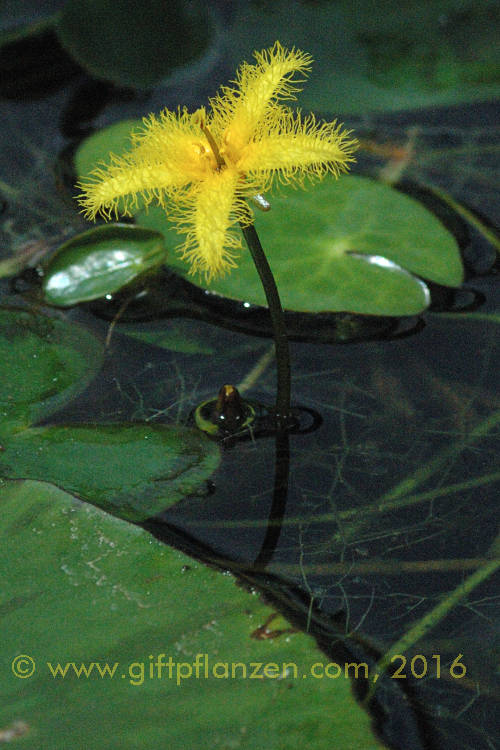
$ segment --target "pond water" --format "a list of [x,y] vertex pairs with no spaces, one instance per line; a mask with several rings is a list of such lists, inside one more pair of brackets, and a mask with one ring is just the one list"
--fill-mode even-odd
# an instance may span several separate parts
[[[278,470],[276,435],[247,433],[243,439],[225,441],[220,466],[196,496],[189,496],[143,525],[156,537],[218,567],[235,571],[248,586],[254,585],[304,629],[311,629],[333,656],[342,648],[351,654],[382,653],[488,558],[496,537],[498,489],[495,479],[500,398],[498,391],[498,295],[492,247],[478,231],[452,210],[449,215],[467,263],[467,291],[445,297],[436,289],[433,308],[419,320],[402,321],[397,330],[339,343],[324,333],[335,319],[322,321],[320,342],[314,317],[302,323],[301,334],[292,341],[292,404],[302,412],[301,427],[279,445]],[[166,311],[152,310],[150,321],[133,322],[133,305],[110,333],[109,324],[120,305],[100,304],[63,313],[108,340],[103,370],[81,396],[50,419],[50,423],[144,421],[148,423],[188,424],[197,405],[216,395],[223,383],[238,386],[243,397],[272,409],[276,389],[272,341],[265,320],[256,336],[242,318],[231,325],[232,306],[207,304],[205,310],[187,296],[175,315],[165,282]],[[382,701],[396,717],[401,696],[412,695],[415,702],[404,709],[426,727],[428,747],[492,747],[495,725],[492,708],[499,695],[492,661],[499,648],[494,616],[498,592],[490,580],[451,610],[411,652],[449,664],[460,652],[468,671],[464,681],[428,676],[392,690]],[[15,249],[43,254],[85,226],[64,189],[54,179],[55,159],[72,143],[61,131],[74,135],[89,123],[85,110],[80,123],[76,118],[77,84],[35,100],[8,102],[2,158],[4,169],[2,232],[6,257]],[[491,125],[496,108],[488,104],[349,121],[357,134],[373,144],[404,143],[412,127],[417,133],[412,155],[400,177],[411,182],[409,190],[431,182],[482,216],[490,226],[499,223],[492,182],[498,133]],[[356,171],[377,175],[389,160],[372,149],[361,154]],[[121,108],[123,117],[149,108],[144,100],[113,98],[102,121]],[[396,746],[409,747],[394,719],[380,729]],[[137,339],[154,334],[161,347]],[[141,319],[148,316],[148,301],[141,301]]]

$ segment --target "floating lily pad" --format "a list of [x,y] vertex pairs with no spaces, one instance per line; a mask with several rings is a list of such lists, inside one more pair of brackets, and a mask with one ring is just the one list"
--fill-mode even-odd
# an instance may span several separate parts
[[2,364],[3,385],[0,397],[0,408],[2,419],[1,432],[8,431],[7,423],[12,421],[26,425],[39,420],[64,405],[85,388],[101,367],[103,350],[101,342],[87,330],[74,323],[69,324],[62,320],[24,309],[0,307],[0,360]]
[[136,521],[143,520],[160,512],[187,495],[204,491],[204,483],[217,467],[220,459],[219,448],[197,430],[178,425],[147,425],[129,424],[52,426],[28,429],[3,440],[3,450],[0,454],[0,474],[9,478],[37,479],[50,482],[120,517]]
[[59,14],[56,29],[63,46],[83,67],[97,77],[112,81],[122,86],[150,87],[164,78],[175,69],[200,56],[205,49],[211,36],[212,26],[208,5],[198,0],[186,4],[180,0],[170,0],[167,4],[161,0],[149,0],[146,7],[132,0],[116,0],[112,3],[102,0],[88,0],[83,4],[78,0],[67,0]]
[[[348,175],[337,180],[327,179],[305,191],[287,191],[271,198],[271,211],[256,215],[256,226],[277,283],[283,305],[287,309],[306,312],[346,311],[365,314],[388,315],[414,315],[426,308],[430,300],[427,286],[414,273],[438,284],[454,286],[461,284],[463,273],[459,250],[454,238],[434,215],[415,200],[386,185],[364,177]],[[265,296],[249,252],[244,248],[238,261],[238,268],[222,279],[215,279],[207,288],[222,295],[265,306]],[[178,271],[187,274],[190,268],[174,254],[179,238],[160,209],[139,212],[136,218],[141,225],[164,232],[167,246],[172,247],[168,262]]]
[[115,223],[92,229],[76,236],[64,243],[50,259],[45,269],[42,287],[45,300],[48,304],[65,307],[100,298],[114,293],[156,269],[165,262],[167,254],[163,238],[160,233],[139,227]]
[[102,162],[109,163],[109,153],[122,154],[131,147],[131,133],[141,127],[142,121],[138,119],[127,119],[101,129],[92,134],[83,140],[76,150],[73,159],[75,171],[79,178],[85,178]]
[[[81,502],[54,487],[36,482],[7,482],[0,486],[0,567],[10,572],[2,587],[2,648],[0,656],[0,726],[5,733],[11,725],[17,728],[16,746],[35,750],[40,748],[84,750],[91,748],[134,750],[139,747],[167,747],[171,750],[204,747],[237,747],[297,750],[306,744],[316,750],[331,748],[382,750],[371,729],[370,718],[353,699],[350,681],[344,677],[343,665],[337,678],[313,678],[311,668],[315,663],[319,675],[329,660],[317,649],[313,638],[297,631],[261,641],[251,636],[274,612],[235,583],[233,578],[206,567],[156,541],[146,532]],[[258,663],[279,665],[259,677],[249,678]],[[289,627],[282,619],[270,628]],[[58,667],[67,669],[65,678],[57,674]]]
[[[418,314],[428,306],[430,299],[427,287],[416,275],[442,285],[459,286],[464,278],[458,245],[453,236],[434,214],[417,201],[389,186],[361,176],[345,175],[338,180],[328,179],[303,191],[283,190],[281,194],[270,196],[272,210],[264,214],[256,210],[256,226],[276,280],[283,305],[286,309],[303,312],[334,312],[343,311],[365,314],[402,316]],[[266,305],[264,292],[249,252],[245,248],[240,255],[237,268],[224,278],[214,280],[207,288],[224,296],[260,305]],[[90,167],[106,157],[106,151],[118,153],[127,149],[131,140],[120,123],[86,140],[77,153],[75,164],[82,178]],[[142,226],[163,233],[169,253],[169,265],[182,275],[188,275],[190,267],[175,254],[182,240],[160,207],[150,207],[136,212],[136,221]],[[188,277],[204,286],[200,279]],[[134,123],[129,121],[130,130],[134,130]]]
[[217,467],[220,459],[219,448],[198,431],[181,425],[107,424],[27,427],[67,402],[86,386],[101,364],[101,344],[80,326],[24,310],[0,308],[0,352],[5,383],[0,405],[3,417],[1,429],[0,476],[7,478],[25,478],[49,481],[124,518],[138,520],[149,518],[187,495],[205,492],[205,482]]

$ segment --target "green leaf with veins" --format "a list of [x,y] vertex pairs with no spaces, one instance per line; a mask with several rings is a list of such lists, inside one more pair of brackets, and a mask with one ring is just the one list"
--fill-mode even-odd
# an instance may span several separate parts
[[[463,270],[458,247],[454,238],[434,215],[415,200],[386,185],[364,177],[348,175],[337,180],[327,179],[305,191],[283,191],[281,195],[269,196],[272,208],[263,215],[256,211],[255,224],[277,283],[283,305],[287,309],[308,312],[347,311],[356,313],[386,315],[412,315],[421,312],[429,303],[429,294],[426,286],[415,274],[442,285],[457,286],[463,281]],[[238,260],[238,268],[224,278],[215,280],[207,286],[210,290],[231,298],[265,306],[265,297],[250,254],[243,249]],[[174,255],[179,239],[160,208],[138,213],[136,218],[141,225],[164,232],[167,246],[172,247],[168,263],[181,273],[188,274],[189,266]]]
[[[372,731],[370,719],[353,698],[350,681],[342,675],[335,679],[312,677],[310,669],[314,663],[319,674],[328,660],[317,648],[312,637],[299,632],[287,632],[291,626],[280,616],[268,625],[271,630],[285,629],[282,635],[259,640],[251,636],[274,612],[234,582],[234,577],[216,572],[155,540],[144,530],[115,518],[45,483],[30,482],[0,482],[0,568],[10,571],[2,586],[2,650],[0,656],[0,727],[23,723],[15,745],[25,749],[82,750],[93,746],[104,750],[164,747],[176,750],[201,747],[282,748],[301,750],[305,744],[318,750],[339,746],[346,750],[383,750]],[[89,676],[78,678],[70,665],[65,678],[53,676],[51,670],[70,662],[92,668]],[[32,677],[15,678],[13,670],[31,666],[18,655],[32,658],[36,669]],[[277,668],[250,679],[255,664],[276,664]],[[194,665],[198,654],[207,659],[207,677],[203,664],[197,678]],[[114,676],[100,675],[97,663],[102,670],[107,663]],[[164,667],[155,666],[162,654]],[[232,663],[239,665],[231,678]]]

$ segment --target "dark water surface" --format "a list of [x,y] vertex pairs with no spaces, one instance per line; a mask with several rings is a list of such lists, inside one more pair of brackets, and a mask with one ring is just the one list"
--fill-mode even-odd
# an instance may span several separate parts
[[[208,561],[240,572],[246,585],[254,584],[304,628],[309,626],[329,652],[344,647],[350,655],[382,652],[478,566],[496,537],[498,490],[492,480],[497,450],[494,418],[500,411],[498,384],[498,297],[492,248],[477,231],[457,216],[451,218],[468,264],[467,286],[474,290],[477,310],[466,295],[444,301],[436,292],[435,311],[424,315],[425,325],[413,335],[347,343],[315,343],[315,320],[308,321],[302,340],[292,342],[293,404],[321,415],[321,424],[312,432],[290,435],[288,481],[283,518],[264,566],[253,566],[261,554],[275,493],[275,436],[249,436],[225,448],[222,463],[201,497],[188,498],[145,525],[158,537]],[[84,395],[58,415],[56,420],[188,422],[193,409],[227,382],[239,386],[261,364],[244,396],[272,407],[276,388],[271,338],[213,325],[209,310],[204,321],[172,316],[150,323],[137,323],[137,329],[170,332],[196,348],[192,353],[149,346],[114,332],[102,372]],[[66,84],[43,96],[3,101],[6,137],[0,146],[4,185],[0,185],[3,208],[1,232],[6,256],[31,244],[42,254],[84,227],[65,190],[64,157],[56,170],[56,157],[90,126],[149,111],[148,97],[113,90],[68,70]],[[448,664],[461,652],[469,674],[462,683],[430,677],[391,687],[382,703],[394,713],[381,729],[399,747],[494,747],[494,707],[499,694],[492,662],[498,649],[497,591],[490,580],[442,621],[414,651],[430,660],[435,653]],[[431,182],[482,215],[489,224],[499,225],[493,182],[499,135],[493,124],[497,107],[490,103],[346,122],[373,142],[405,142],[410,127],[418,130],[416,155],[403,176],[414,187]],[[109,323],[86,310],[68,313],[106,335]],[[375,174],[386,160],[365,153],[356,170]],[[409,740],[416,715],[426,738]],[[416,709],[402,707],[404,690],[414,696]],[[196,102],[205,92],[193,86],[190,95]],[[470,308],[451,316],[445,309]],[[94,101],[92,112],[82,105]]]

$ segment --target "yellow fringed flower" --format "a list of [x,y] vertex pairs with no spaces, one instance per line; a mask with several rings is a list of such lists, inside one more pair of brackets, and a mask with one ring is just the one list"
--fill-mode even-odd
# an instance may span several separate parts
[[313,114],[304,116],[281,103],[293,98],[313,62],[309,54],[293,49],[287,50],[277,41],[272,48],[255,54],[256,64],[242,63],[233,86],[223,87],[217,96],[209,100],[210,110],[200,109],[193,113],[180,108],[175,112],[167,110],[144,119],[144,130],[131,134],[132,149],[121,157],[110,154],[110,163],[94,170],[86,182],[79,183],[82,193],[77,197],[87,218],[94,219],[98,213],[108,219],[119,214],[129,215],[139,207],[138,196],[146,206],[155,201],[169,211],[169,219],[175,223],[177,231],[186,235],[184,243],[180,248],[182,255],[191,265],[191,273],[200,272],[209,280],[236,266],[235,259],[242,242],[236,225],[252,223],[252,213],[245,199],[268,191],[276,182],[302,186],[305,177],[321,179],[327,172],[336,176],[347,170],[357,143],[335,122],[318,122]]

